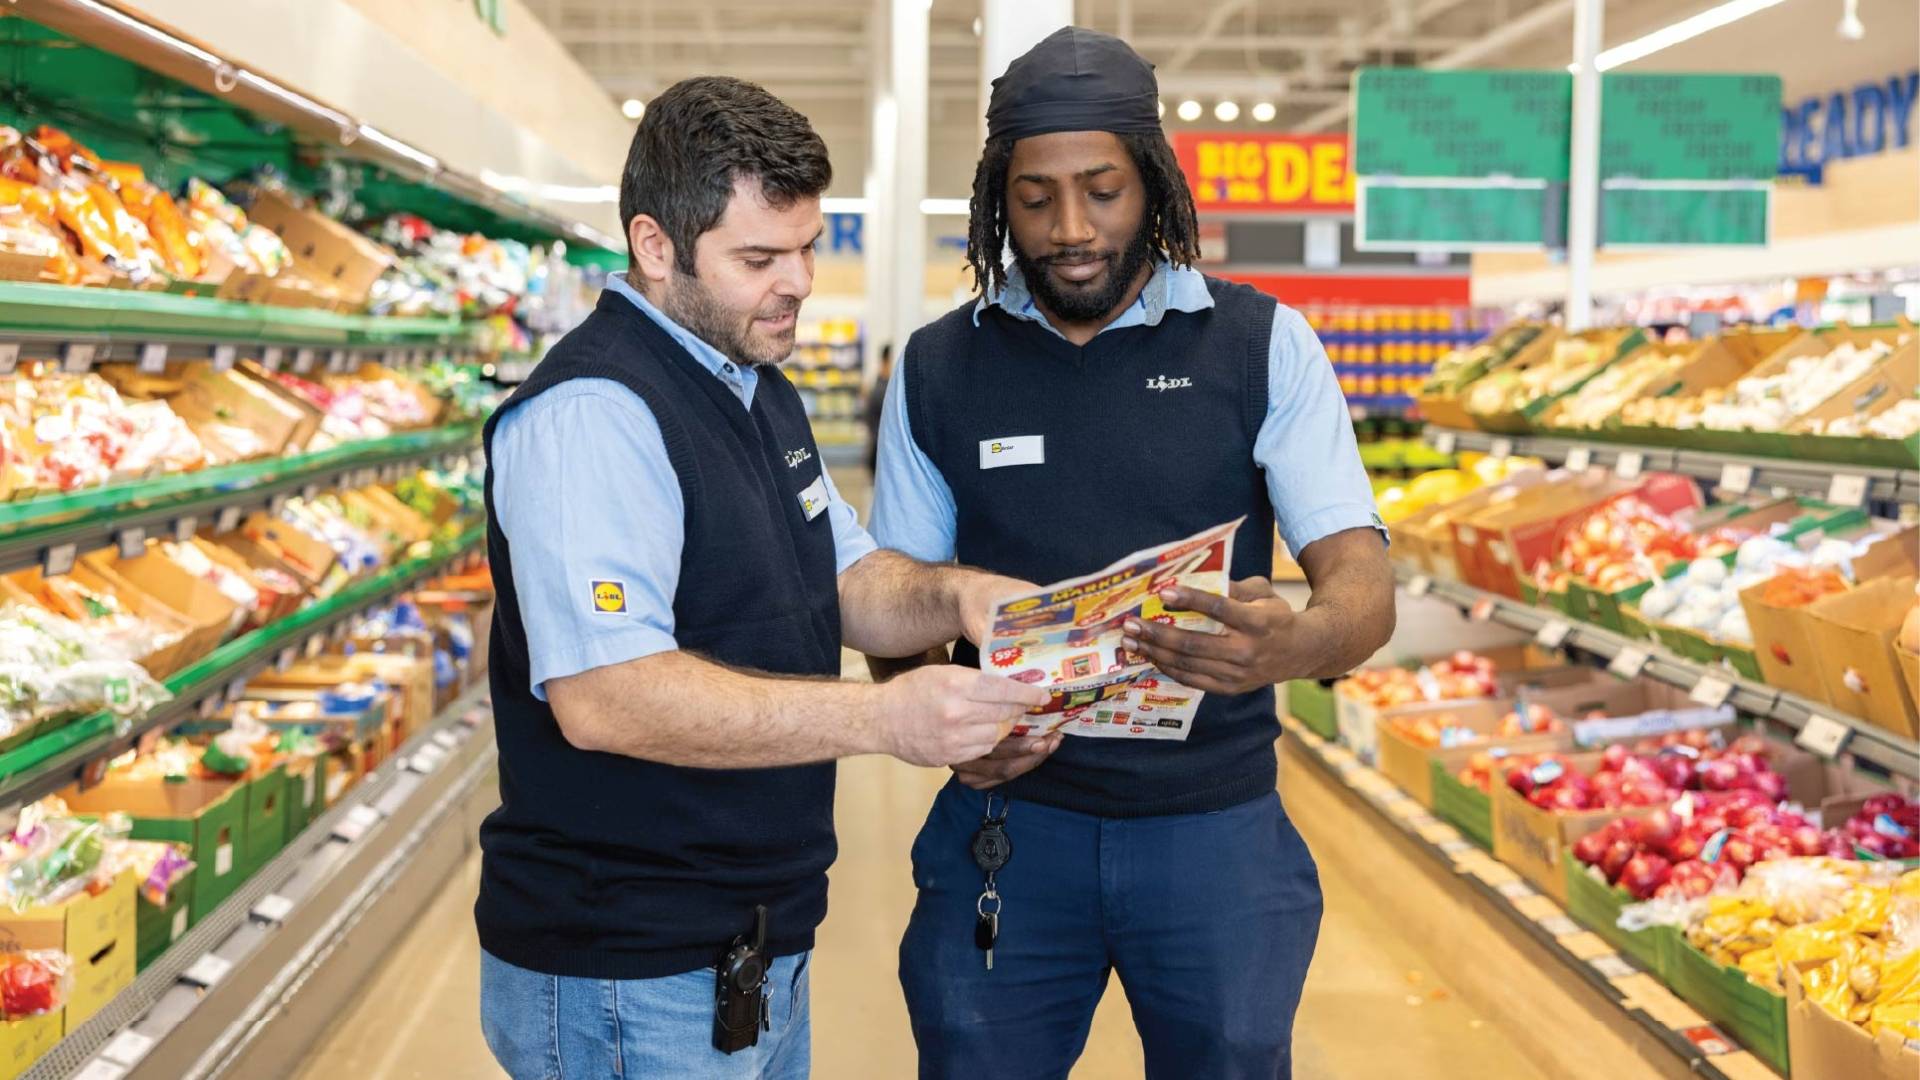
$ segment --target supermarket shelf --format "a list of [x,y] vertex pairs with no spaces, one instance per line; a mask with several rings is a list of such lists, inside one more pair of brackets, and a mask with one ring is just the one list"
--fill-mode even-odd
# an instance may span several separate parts
[[[1346,749],[1328,742],[1288,715],[1281,717],[1287,735],[1282,753],[1296,753],[1343,786],[1418,849],[1435,860],[1511,923],[1680,1059],[1688,1074],[1721,1080],[1771,1074],[1763,1065],[1711,1024],[1674,1028],[1656,1016],[1691,1016],[1691,1011],[1627,956],[1614,951],[1568,916],[1564,908],[1426,809],[1375,769],[1366,765]],[[1690,1031],[1710,1047],[1724,1047],[1728,1054],[1710,1054],[1688,1036]]]
[[[259,1055],[290,1058],[323,1028],[340,1003],[332,1000],[317,1018],[298,1016],[301,998],[350,994],[353,979],[337,969],[374,963],[383,950],[368,931],[393,893],[435,888],[449,834],[470,843],[469,801],[489,794],[484,783],[497,757],[483,685],[470,690],[368,776],[162,956],[96,1016],[72,1031],[25,1075],[35,1080],[63,1077],[186,1077],[287,1075],[292,1062],[264,1063]],[[277,1036],[272,1033],[275,1020],[288,1021]],[[385,919],[405,918],[388,908]]]
[[0,505],[0,574],[35,565],[53,571],[70,562],[74,553],[117,543],[132,547],[151,535],[190,535],[205,523],[230,531],[248,512],[268,508],[298,492],[396,479],[401,470],[476,451],[482,425],[465,423],[332,448],[314,453],[225,466]]
[[1500,450],[1510,454],[1537,457],[1558,466],[1583,453],[1589,464],[1615,468],[1624,454],[1639,454],[1643,471],[1681,473],[1711,484],[1720,484],[1733,472],[1744,476],[1747,488],[1761,492],[1775,487],[1824,499],[1833,492],[1836,476],[1864,477],[1867,481],[1866,498],[1889,501],[1920,499],[1920,471],[1866,466],[1833,465],[1817,462],[1551,437],[1507,436],[1461,429],[1428,427],[1423,434],[1430,444],[1455,450],[1491,453]]
[[[1814,737],[1809,725],[1830,730],[1835,723],[1847,730],[1830,750],[1823,742],[1806,747],[1832,759],[1844,753],[1896,776],[1920,777],[1920,743],[1813,701],[1742,678],[1726,667],[1706,665],[1679,657],[1653,641],[1633,639],[1598,626],[1569,619],[1560,612],[1531,605],[1460,583],[1438,581],[1404,566],[1395,565],[1396,581],[1414,595],[1425,595],[1451,603],[1470,616],[1550,639],[1563,627],[1567,633],[1561,645],[1612,663],[1621,653],[1632,650],[1647,657],[1641,674],[1689,692],[1709,675],[1731,687],[1725,702],[1739,711],[1777,723],[1804,737]],[[1554,632],[1541,633],[1551,625]]]
[[343,637],[349,621],[360,612],[385,602],[464,559],[476,557],[485,529],[476,527],[422,556],[411,558],[291,615],[233,640],[164,681],[174,697],[136,720],[126,720],[105,712],[78,719],[0,755],[0,807],[17,807],[81,780],[91,763],[133,749],[145,733],[163,730],[195,715],[211,715],[224,700],[238,696],[248,679],[271,666],[286,666],[304,649],[309,656],[319,653],[329,633]]
[[[173,358],[215,358],[220,346],[278,346],[294,354],[289,360],[310,366],[336,352],[404,364],[425,360],[427,354],[470,349],[475,326],[455,319],[389,317],[345,314],[150,291],[0,281],[0,342],[20,347],[19,358],[58,359],[80,367],[89,362],[139,359],[146,346],[162,345]],[[11,357],[0,357],[0,367],[11,363]]]

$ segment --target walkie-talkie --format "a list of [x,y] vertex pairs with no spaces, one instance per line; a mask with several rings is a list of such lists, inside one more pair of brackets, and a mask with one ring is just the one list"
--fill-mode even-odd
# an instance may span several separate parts
[[762,952],[766,943],[767,913],[764,905],[756,905],[753,938],[736,937],[718,966],[713,1046],[722,1053],[730,1054],[757,1045],[759,1033],[771,1028],[766,991],[767,964]]

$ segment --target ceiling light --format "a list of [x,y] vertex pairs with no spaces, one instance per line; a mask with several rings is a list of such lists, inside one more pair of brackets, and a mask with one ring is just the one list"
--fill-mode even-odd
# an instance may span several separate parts
[[872,208],[871,200],[863,197],[823,197],[821,201],[821,212],[828,214],[864,214],[870,212]]
[[1237,103],[1229,99],[1218,102],[1215,107],[1214,112],[1215,118],[1224,123],[1230,123],[1238,119],[1240,111]]
[[1604,72],[1636,61],[1782,3],[1785,0],[1729,0],[1714,7],[1623,44],[1600,52],[1596,58],[1596,68]]
[[968,216],[970,212],[970,200],[965,198],[923,198],[920,203],[921,214],[931,216]]
[[1177,115],[1181,120],[1191,122],[1199,119],[1202,114],[1202,107],[1198,101],[1188,99],[1181,102],[1177,108]]
[[622,102],[620,108],[622,113],[627,119],[637,121],[643,117],[645,110],[645,103],[636,98],[628,98]]
[[1277,112],[1276,106],[1272,102],[1262,101],[1253,105],[1251,111],[1251,118],[1258,123],[1269,123],[1275,119]]
[[1863,40],[1866,31],[1858,13],[1858,0],[1846,0],[1843,16],[1837,28],[1838,35],[1844,39],[1854,41]]

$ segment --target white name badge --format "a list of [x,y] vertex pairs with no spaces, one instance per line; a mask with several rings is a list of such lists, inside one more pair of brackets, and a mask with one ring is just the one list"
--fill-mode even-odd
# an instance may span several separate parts
[[829,502],[824,473],[797,495],[807,521],[812,521],[827,509]]
[[1011,466],[1044,464],[1044,435],[1033,435],[984,440],[979,443],[979,463],[982,470]]

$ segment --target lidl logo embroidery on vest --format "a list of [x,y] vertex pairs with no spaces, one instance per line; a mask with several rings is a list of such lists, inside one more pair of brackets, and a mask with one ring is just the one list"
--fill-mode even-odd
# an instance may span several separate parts
[[625,613],[627,609],[623,582],[615,580],[592,580],[591,585],[592,608],[596,613],[609,614],[618,614]]
[[785,460],[787,465],[791,470],[812,459],[811,453],[806,447],[785,452]]
[[1189,388],[1193,385],[1191,377],[1171,378],[1163,375],[1159,375],[1147,380],[1146,389],[1162,392],[1173,389]]

